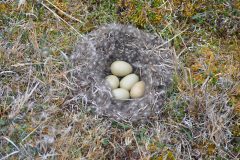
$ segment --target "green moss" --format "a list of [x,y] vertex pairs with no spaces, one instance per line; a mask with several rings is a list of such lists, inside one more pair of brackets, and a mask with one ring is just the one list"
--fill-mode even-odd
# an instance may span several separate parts
[[131,128],[132,127],[127,124],[123,123],[121,123],[116,121],[112,121],[111,125],[112,127],[124,130],[127,130]]

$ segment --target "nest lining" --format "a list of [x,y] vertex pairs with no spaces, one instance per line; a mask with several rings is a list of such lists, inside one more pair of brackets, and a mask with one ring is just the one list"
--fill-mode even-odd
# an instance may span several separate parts
[[[149,117],[157,114],[164,103],[164,97],[167,87],[171,84],[172,78],[172,74],[174,69],[172,52],[167,44],[163,45],[164,41],[160,38],[151,34],[141,31],[134,27],[129,25],[110,24],[101,27],[80,38],[76,46],[71,59],[75,67],[74,76],[76,77],[78,86],[77,93],[85,99],[87,103],[87,107],[94,109],[96,114],[111,117],[120,120],[134,121],[141,120],[145,120]],[[106,84],[105,79],[106,76],[111,74],[110,67],[111,63],[117,60],[121,60],[130,63],[133,67],[133,72],[139,75],[141,80],[145,82],[146,87],[144,97],[138,99],[124,100],[118,100],[114,99],[111,93],[111,88]]]

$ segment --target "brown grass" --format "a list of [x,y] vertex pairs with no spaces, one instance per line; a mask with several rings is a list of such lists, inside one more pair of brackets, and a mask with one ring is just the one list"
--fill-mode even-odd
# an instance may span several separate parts
[[[238,0],[231,2],[226,1],[222,2],[199,1],[200,5],[184,1],[156,1],[156,6],[151,8],[151,1],[141,1],[127,0],[124,7],[120,1],[81,1],[73,0],[69,1],[55,0],[38,2],[32,1],[27,1],[19,7],[17,2],[8,1],[0,2],[0,159],[159,159],[239,159],[239,109],[240,89],[239,78],[240,44],[239,33],[235,30],[239,24]],[[79,36],[91,31],[100,25],[113,22],[130,23],[146,31],[163,37],[171,43],[175,52],[179,69],[175,76],[174,82],[168,92],[167,103],[161,110],[161,116],[156,120],[146,124],[134,124],[116,121],[110,118],[94,116],[88,108],[83,106],[81,98],[72,94],[77,84],[67,76],[73,68],[69,58]],[[78,112],[72,113],[67,111],[64,105],[67,101],[70,108],[77,108]],[[140,20],[138,14],[142,15]],[[150,13],[147,17],[145,13]]]

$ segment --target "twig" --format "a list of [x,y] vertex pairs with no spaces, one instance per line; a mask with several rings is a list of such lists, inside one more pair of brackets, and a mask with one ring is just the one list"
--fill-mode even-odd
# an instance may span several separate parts
[[50,4],[59,11],[66,16],[71,19],[80,23],[84,23],[83,22],[76,18],[68,14],[62,10],[52,3],[50,1],[46,0],[44,0]]
[[3,136],[0,138],[5,139],[9,142],[19,151],[20,150],[17,145],[8,138]]
[[61,20],[73,30],[79,35],[82,36],[76,29],[62,18],[58,15],[51,9],[46,5],[42,2],[41,3],[42,5],[52,13],[53,13],[54,16]]
[[40,62],[38,63],[18,63],[10,66],[13,67],[19,67],[33,65],[39,65],[44,64]]
[[7,73],[13,74],[17,72],[11,71],[2,71],[1,73],[0,71],[0,75],[5,74],[9,74]]
[[206,86],[210,78],[210,76],[208,76],[205,80],[201,87],[201,89],[203,92],[206,88]]
[[133,136],[137,146],[139,154],[140,154],[141,160],[143,160],[142,154],[139,147],[136,137],[134,133],[134,131],[132,131]]
[[186,28],[185,30],[184,30],[177,34],[167,41],[161,45],[156,48],[160,48],[167,44],[177,37],[181,35],[181,34],[187,30]]
[[2,160],[9,159],[7,158],[13,155],[18,153],[20,151],[15,151],[11,153],[6,155],[6,156],[1,158],[0,160]]
[[22,142],[27,139],[30,135],[36,131],[42,124],[46,122],[47,121],[43,121],[42,123],[37,126],[37,127],[32,130],[34,131],[31,131],[28,135],[23,138],[21,142]]
[[8,154],[0,159],[1,160],[9,159],[7,158],[9,157],[20,152],[20,150],[18,146],[12,141],[8,138],[3,136],[1,137],[0,138],[1,138],[6,140],[14,146],[14,147],[18,150],[13,152],[9,154]]

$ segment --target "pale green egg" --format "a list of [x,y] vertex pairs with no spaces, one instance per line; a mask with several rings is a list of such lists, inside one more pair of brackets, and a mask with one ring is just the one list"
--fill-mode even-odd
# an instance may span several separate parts
[[125,100],[130,98],[130,95],[128,90],[121,88],[116,88],[118,89],[114,89],[112,92],[112,93],[114,97],[115,98],[119,100]]
[[128,63],[124,61],[116,61],[112,63],[111,66],[111,71],[113,75],[121,77],[125,76],[131,73],[132,73],[133,69],[131,65]]
[[119,78],[117,76],[113,75],[110,75],[106,77],[107,84],[112,88],[110,89],[114,89],[118,88],[119,84]]
[[139,77],[135,74],[130,74],[128,75],[123,78],[122,79],[120,82],[120,88],[123,88],[129,90],[133,87],[133,85],[139,81]]
[[143,97],[145,90],[145,83],[142,81],[138,81],[140,82],[135,83],[131,89],[130,94],[131,98],[135,99],[133,98],[139,98]]

